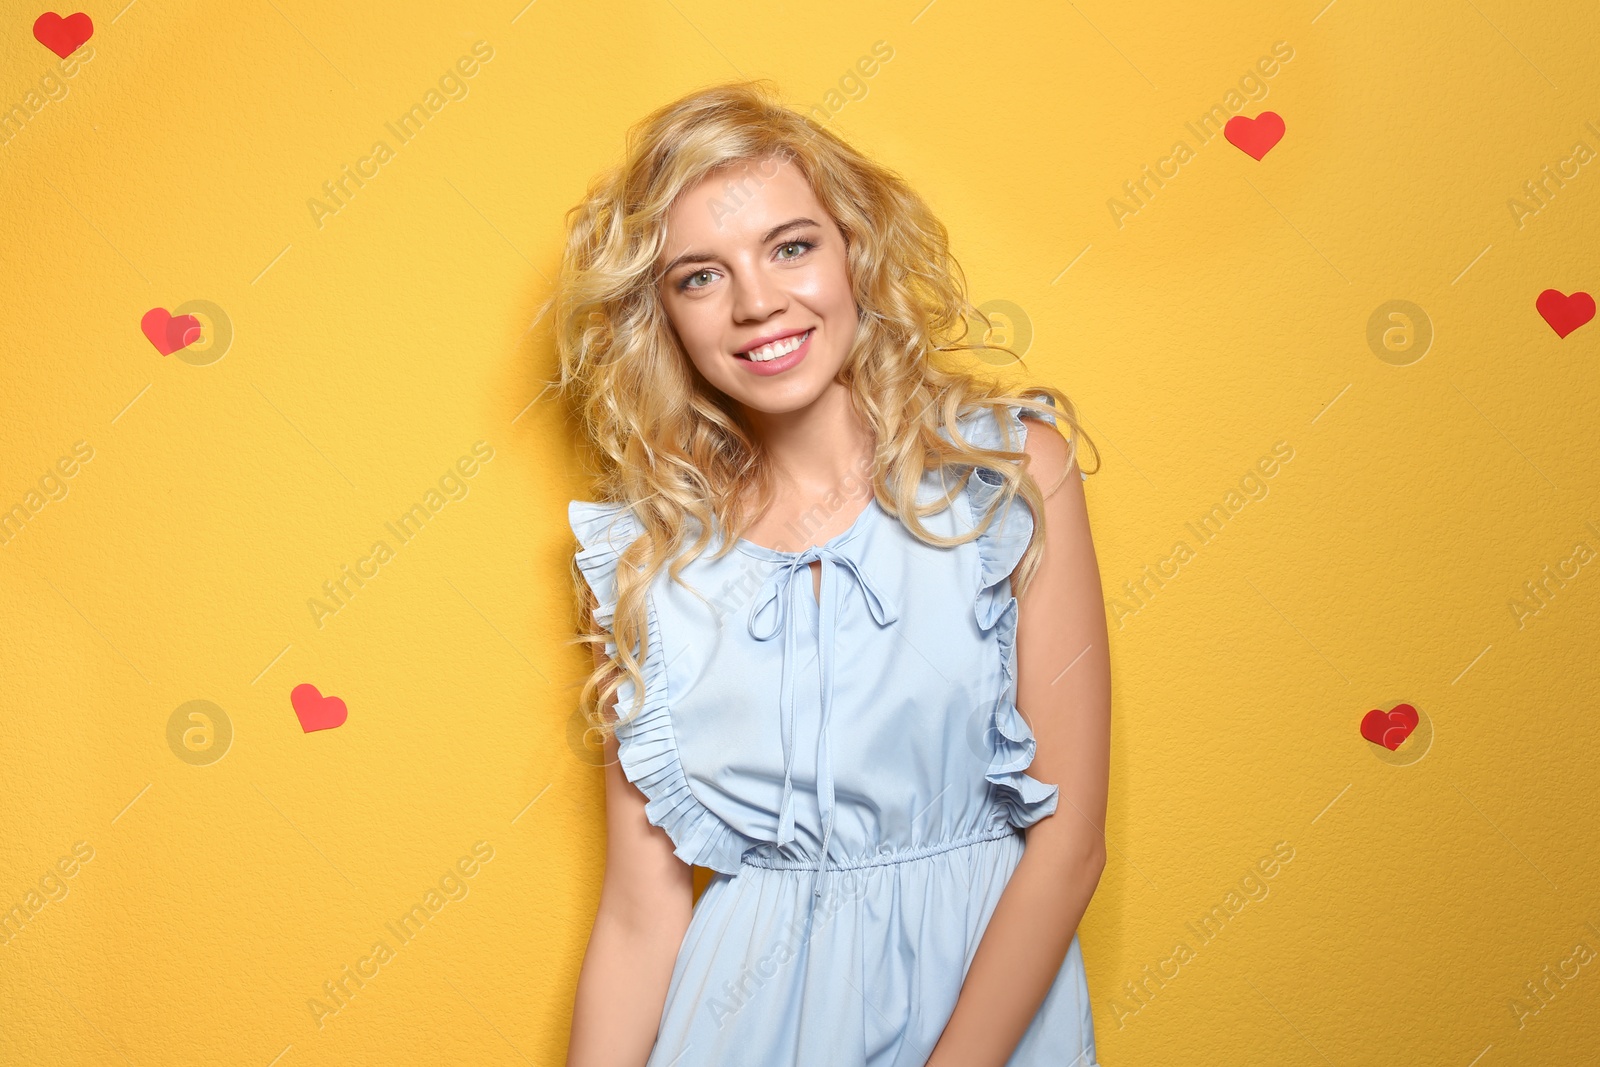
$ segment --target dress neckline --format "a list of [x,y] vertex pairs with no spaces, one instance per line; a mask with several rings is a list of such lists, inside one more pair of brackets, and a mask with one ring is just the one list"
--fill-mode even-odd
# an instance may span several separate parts
[[833,549],[850,541],[867,525],[873,512],[881,512],[882,508],[874,493],[847,529],[819,545],[795,551],[786,551],[763,546],[742,538],[736,538],[735,547],[745,554],[772,561],[791,560],[815,548]]

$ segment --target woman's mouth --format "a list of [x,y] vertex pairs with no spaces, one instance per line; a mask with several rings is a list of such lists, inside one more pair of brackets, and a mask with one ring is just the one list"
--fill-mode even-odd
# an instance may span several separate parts
[[816,328],[811,328],[800,334],[789,337],[746,353],[736,353],[736,358],[740,359],[753,373],[764,374],[780,373],[799,363],[809,351],[809,343]]

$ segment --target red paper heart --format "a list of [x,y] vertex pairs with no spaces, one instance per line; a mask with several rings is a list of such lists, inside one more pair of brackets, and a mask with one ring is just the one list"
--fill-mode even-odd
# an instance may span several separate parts
[[37,40],[61,58],[66,59],[93,35],[93,27],[90,17],[86,13],[78,12],[64,18],[53,12],[46,12],[38,17],[33,24],[33,34]]
[[1419,716],[1414,707],[1408,704],[1402,704],[1387,712],[1375,709],[1368,712],[1361,721],[1360,730],[1362,736],[1370,742],[1394,751],[1407,739],[1419,722]]
[[1233,117],[1224,126],[1224,136],[1228,141],[1258,161],[1281,140],[1285,132],[1285,122],[1276,112],[1266,111],[1252,119],[1242,115]]
[[174,318],[165,309],[158,307],[148,311],[141,320],[141,328],[144,334],[163,356],[180,350],[201,339],[202,325],[194,315],[185,315]]
[[1547,289],[1540,294],[1536,301],[1536,308],[1551,328],[1562,338],[1593,319],[1596,313],[1596,301],[1590,294],[1579,291],[1568,296],[1555,289]]
[[339,727],[347,721],[348,711],[345,703],[340,697],[323,697],[317,687],[309,683],[301,683],[291,691],[291,703],[305,733]]

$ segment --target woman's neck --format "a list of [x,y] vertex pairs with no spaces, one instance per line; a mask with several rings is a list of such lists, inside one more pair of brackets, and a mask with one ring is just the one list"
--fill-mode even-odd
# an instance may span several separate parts
[[[843,531],[860,511],[863,502],[870,498],[875,450],[873,433],[853,408],[848,390],[841,385],[824,392],[813,404],[795,411],[781,413],[745,411],[747,423],[771,467],[774,488],[772,504],[749,527],[750,539],[765,544],[760,534],[788,529],[802,516],[811,515],[810,527],[821,523],[819,541]],[[746,497],[744,507],[754,507],[755,501]]]

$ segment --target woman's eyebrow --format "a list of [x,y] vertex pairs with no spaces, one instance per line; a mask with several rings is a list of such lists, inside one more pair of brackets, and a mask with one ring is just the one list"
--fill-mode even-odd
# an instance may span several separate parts
[[[758,242],[764,245],[786,232],[797,227],[818,225],[814,220],[805,217],[800,217],[778,225],[764,233]],[[688,251],[674,258],[661,272],[664,276],[682,264],[693,262],[702,262],[714,260],[716,256],[712,253],[700,251]]]

